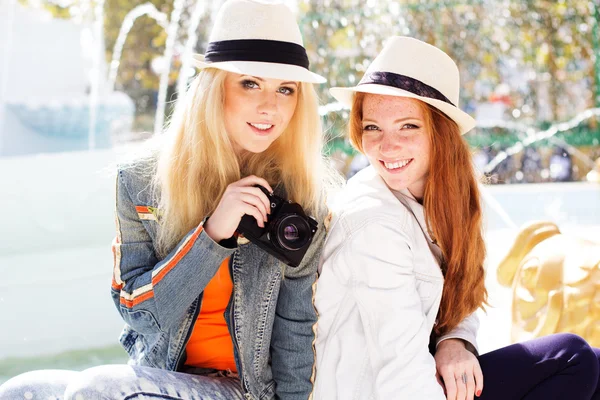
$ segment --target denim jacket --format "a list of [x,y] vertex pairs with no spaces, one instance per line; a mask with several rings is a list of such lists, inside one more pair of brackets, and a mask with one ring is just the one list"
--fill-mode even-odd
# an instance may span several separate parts
[[114,264],[111,295],[126,325],[119,339],[130,357],[130,364],[148,366],[173,371],[180,370],[185,362],[185,349],[201,307],[203,290],[214,275],[225,258],[230,257],[230,268],[233,284],[233,293],[224,315],[233,341],[235,361],[246,399],[308,399],[313,389],[315,356],[314,349],[316,314],[313,301],[313,285],[316,281],[318,261],[324,240],[323,214],[318,216],[319,228],[301,265],[296,268],[288,267],[251,243],[239,244],[233,239],[216,244],[203,230],[203,222],[193,229],[162,259],[157,256],[156,245],[157,232],[160,228],[156,196],[151,193],[150,182],[157,161],[151,158],[118,169],[116,193],[116,215],[117,235],[113,244]]

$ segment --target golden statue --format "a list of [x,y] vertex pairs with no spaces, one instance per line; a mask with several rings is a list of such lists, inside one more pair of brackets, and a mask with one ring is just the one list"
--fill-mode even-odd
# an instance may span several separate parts
[[590,170],[586,176],[586,178],[589,182],[593,182],[600,183],[600,156],[595,162],[595,166],[591,171]]
[[573,236],[561,234],[554,222],[538,221],[525,225],[519,233],[511,249],[498,266],[497,277],[500,284],[512,288],[512,321],[511,340],[515,342],[559,332],[571,332],[583,337],[593,346],[600,347],[600,276],[600,244]]

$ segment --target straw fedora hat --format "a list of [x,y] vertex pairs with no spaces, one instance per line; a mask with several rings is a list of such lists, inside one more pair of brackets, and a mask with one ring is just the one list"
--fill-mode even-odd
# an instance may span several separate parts
[[475,120],[465,112],[458,108],[460,79],[457,65],[446,53],[434,46],[410,37],[395,36],[389,39],[381,52],[372,62],[357,86],[345,88],[340,87],[330,88],[330,94],[349,109],[352,105],[354,94],[358,92],[414,98],[429,104],[440,110],[457,123],[462,135],[476,126]]
[[314,83],[324,83],[326,79],[310,71],[308,58],[303,43],[299,27],[291,10],[281,2],[269,2],[254,0],[227,0],[218,11],[211,33],[205,55],[194,55],[194,65],[198,68],[215,68],[235,73],[260,77]]

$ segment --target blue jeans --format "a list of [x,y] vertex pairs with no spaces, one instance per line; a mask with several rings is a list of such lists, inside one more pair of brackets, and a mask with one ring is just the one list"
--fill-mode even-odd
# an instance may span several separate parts
[[0,399],[21,400],[105,400],[128,400],[157,399],[182,400],[235,400],[244,398],[239,378],[235,374],[219,371],[210,372],[204,369],[201,375],[190,373],[172,372],[155,368],[123,365],[106,365],[88,369],[80,372],[61,370],[44,370],[28,372],[13,378],[0,387]]

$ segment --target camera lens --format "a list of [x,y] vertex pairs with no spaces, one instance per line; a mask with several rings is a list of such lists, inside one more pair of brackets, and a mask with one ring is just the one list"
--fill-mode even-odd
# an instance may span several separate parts
[[295,225],[291,224],[289,225],[284,227],[284,236],[285,240],[293,242],[294,241],[299,239],[299,234],[298,229]]
[[294,214],[290,214],[279,220],[276,229],[276,234],[275,236],[278,244],[282,247],[288,250],[295,251],[304,247],[310,239],[311,235],[310,227],[307,221],[300,216]]

